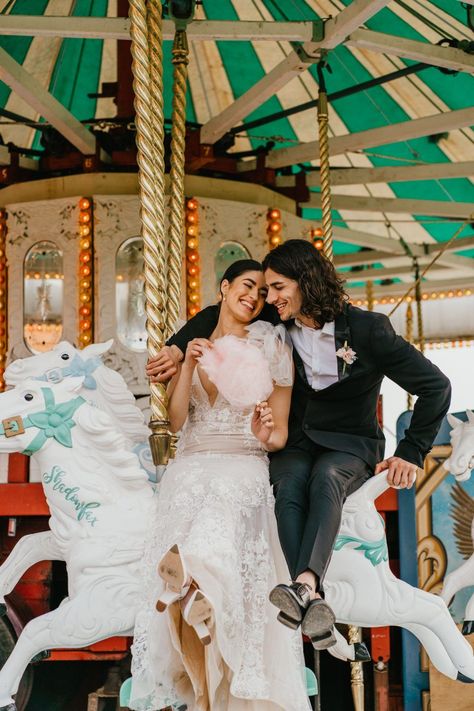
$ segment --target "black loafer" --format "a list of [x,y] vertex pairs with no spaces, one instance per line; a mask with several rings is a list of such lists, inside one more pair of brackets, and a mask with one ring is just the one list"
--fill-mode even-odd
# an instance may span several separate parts
[[270,592],[269,598],[271,603],[280,610],[278,616],[278,620],[286,626],[292,629],[297,629],[302,622],[305,612],[311,601],[308,586],[300,583],[292,583],[291,585],[279,584]]
[[311,641],[314,648],[319,650],[328,648],[336,644],[336,640],[334,632],[335,616],[331,608],[324,599],[319,598],[311,601],[306,610],[302,622],[302,631]]

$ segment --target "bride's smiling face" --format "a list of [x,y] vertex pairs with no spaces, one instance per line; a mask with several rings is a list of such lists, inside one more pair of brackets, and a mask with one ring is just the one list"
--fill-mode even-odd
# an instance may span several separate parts
[[221,308],[225,308],[239,321],[249,322],[258,316],[262,309],[267,295],[267,290],[263,273],[258,271],[248,271],[236,277],[230,282],[224,279],[221,285],[221,291],[223,303]]

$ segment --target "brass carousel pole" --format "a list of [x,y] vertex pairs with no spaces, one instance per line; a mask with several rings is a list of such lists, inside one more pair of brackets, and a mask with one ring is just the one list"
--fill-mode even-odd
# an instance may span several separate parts
[[[163,297],[165,293],[165,195],[164,132],[162,54],[162,3],[158,0],[130,0],[130,22],[132,61],[134,83],[140,194],[142,233],[144,248],[144,270],[148,340],[147,344],[149,355],[153,357],[159,352],[164,340],[166,317]],[[166,390],[164,384],[150,383],[151,396],[150,445],[155,465],[166,464],[169,457],[169,442]]]
[[[320,161],[321,199],[323,239],[323,253],[329,260],[333,261],[333,234],[330,175],[329,145],[328,128],[329,122],[327,92],[323,69],[327,65],[323,57],[317,67],[319,91],[318,98],[319,157]],[[351,662],[351,685],[355,711],[364,711],[364,693],[363,670],[361,662]],[[361,629],[356,626],[349,626],[349,643],[361,641],[362,636]]]
[[180,292],[183,245],[185,237],[185,150],[186,128],[186,99],[187,67],[189,60],[189,52],[186,31],[183,27],[177,26],[172,52],[172,62],[174,66],[171,139],[171,146],[169,224],[168,273],[167,296],[167,317],[166,324],[167,336],[174,332],[180,309]]
[[331,200],[332,202],[330,178],[329,143],[328,130],[329,122],[327,94],[323,68],[327,66],[325,61],[323,57],[317,66],[318,82],[319,87],[317,113],[318,117],[319,150],[320,168],[321,194],[322,224],[324,245],[323,250],[324,255],[331,261],[333,260],[333,236],[332,213]]
[[[173,75],[173,90],[172,111],[170,177],[169,224],[167,300],[166,333],[167,338],[174,332],[179,315],[180,307],[181,276],[183,245],[185,240],[185,170],[186,114],[187,68],[189,61],[189,51],[186,30],[187,22],[192,19],[194,11],[194,2],[190,1],[188,5],[188,16],[186,20],[175,18],[176,29],[172,51]],[[171,435],[170,444],[170,457],[174,457],[177,444],[177,435]]]
[[[409,343],[413,343],[413,312],[411,300],[410,296],[407,304],[406,315],[406,325],[405,338]],[[413,396],[411,393],[407,393],[407,410],[413,410]]]

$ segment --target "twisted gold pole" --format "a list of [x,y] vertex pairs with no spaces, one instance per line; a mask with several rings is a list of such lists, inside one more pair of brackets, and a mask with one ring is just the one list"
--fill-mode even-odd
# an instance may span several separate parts
[[189,62],[189,52],[186,31],[182,29],[176,29],[172,53],[172,62],[174,66],[173,79],[173,93],[171,139],[171,151],[169,220],[170,224],[168,254],[167,311],[166,330],[168,337],[174,331],[179,314],[182,258],[183,246],[185,235],[185,196],[184,192],[185,168],[186,110],[186,96],[187,66]]
[[367,305],[368,311],[373,311],[374,305],[374,294],[373,281],[369,280],[366,283],[366,289]]
[[[362,662],[351,662],[351,687],[353,700],[355,711],[364,711],[365,706],[364,699],[364,687],[363,664]],[[362,641],[362,631],[360,627],[350,625],[348,630],[349,644],[354,644]]]
[[328,110],[327,93],[320,88],[318,99],[318,112],[319,146],[320,170],[321,192],[322,222],[324,244],[323,251],[325,256],[332,261],[333,257],[333,232],[331,202],[330,167],[329,159],[328,118]]
[[[164,130],[161,34],[162,6],[160,0],[130,0],[130,22],[132,61],[134,84],[137,134],[137,160],[139,168],[139,180],[141,211],[141,225],[144,249],[144,269],[148,340],[147,345],[150,356],[156,356],[163,342],[165,325],[163,298],[165,267],[164,191]],[[155,465],[167,463],[169,455],[169,439],[167,415],[167,400],[165,386],[152,383],[150,387],[151,397],[150,444]]]
[[[406,329],[405,338],[409,343],[413,343],[413,313],[411,299],[410,299],[407,305],[406,316]],[[413,407],[413,397],[411,393],[407,393],[407,409],[412,411]]]
[[423,326],[422,309],[421,281],[417,277],[417,281],[415,289],[415,295],[417,315],[417,326],[418,342],[420,351],[424,354],[425,347],[424,330]]

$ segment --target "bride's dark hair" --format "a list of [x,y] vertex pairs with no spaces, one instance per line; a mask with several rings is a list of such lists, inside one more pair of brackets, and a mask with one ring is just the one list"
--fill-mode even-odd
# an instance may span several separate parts
[[230,283],[246,272],[253,271],[263,272],[263,268],[261,263],[252,259],[242,259],[232,263],[225,271],[220,281],[219,292],[223,281],[225,280]]

